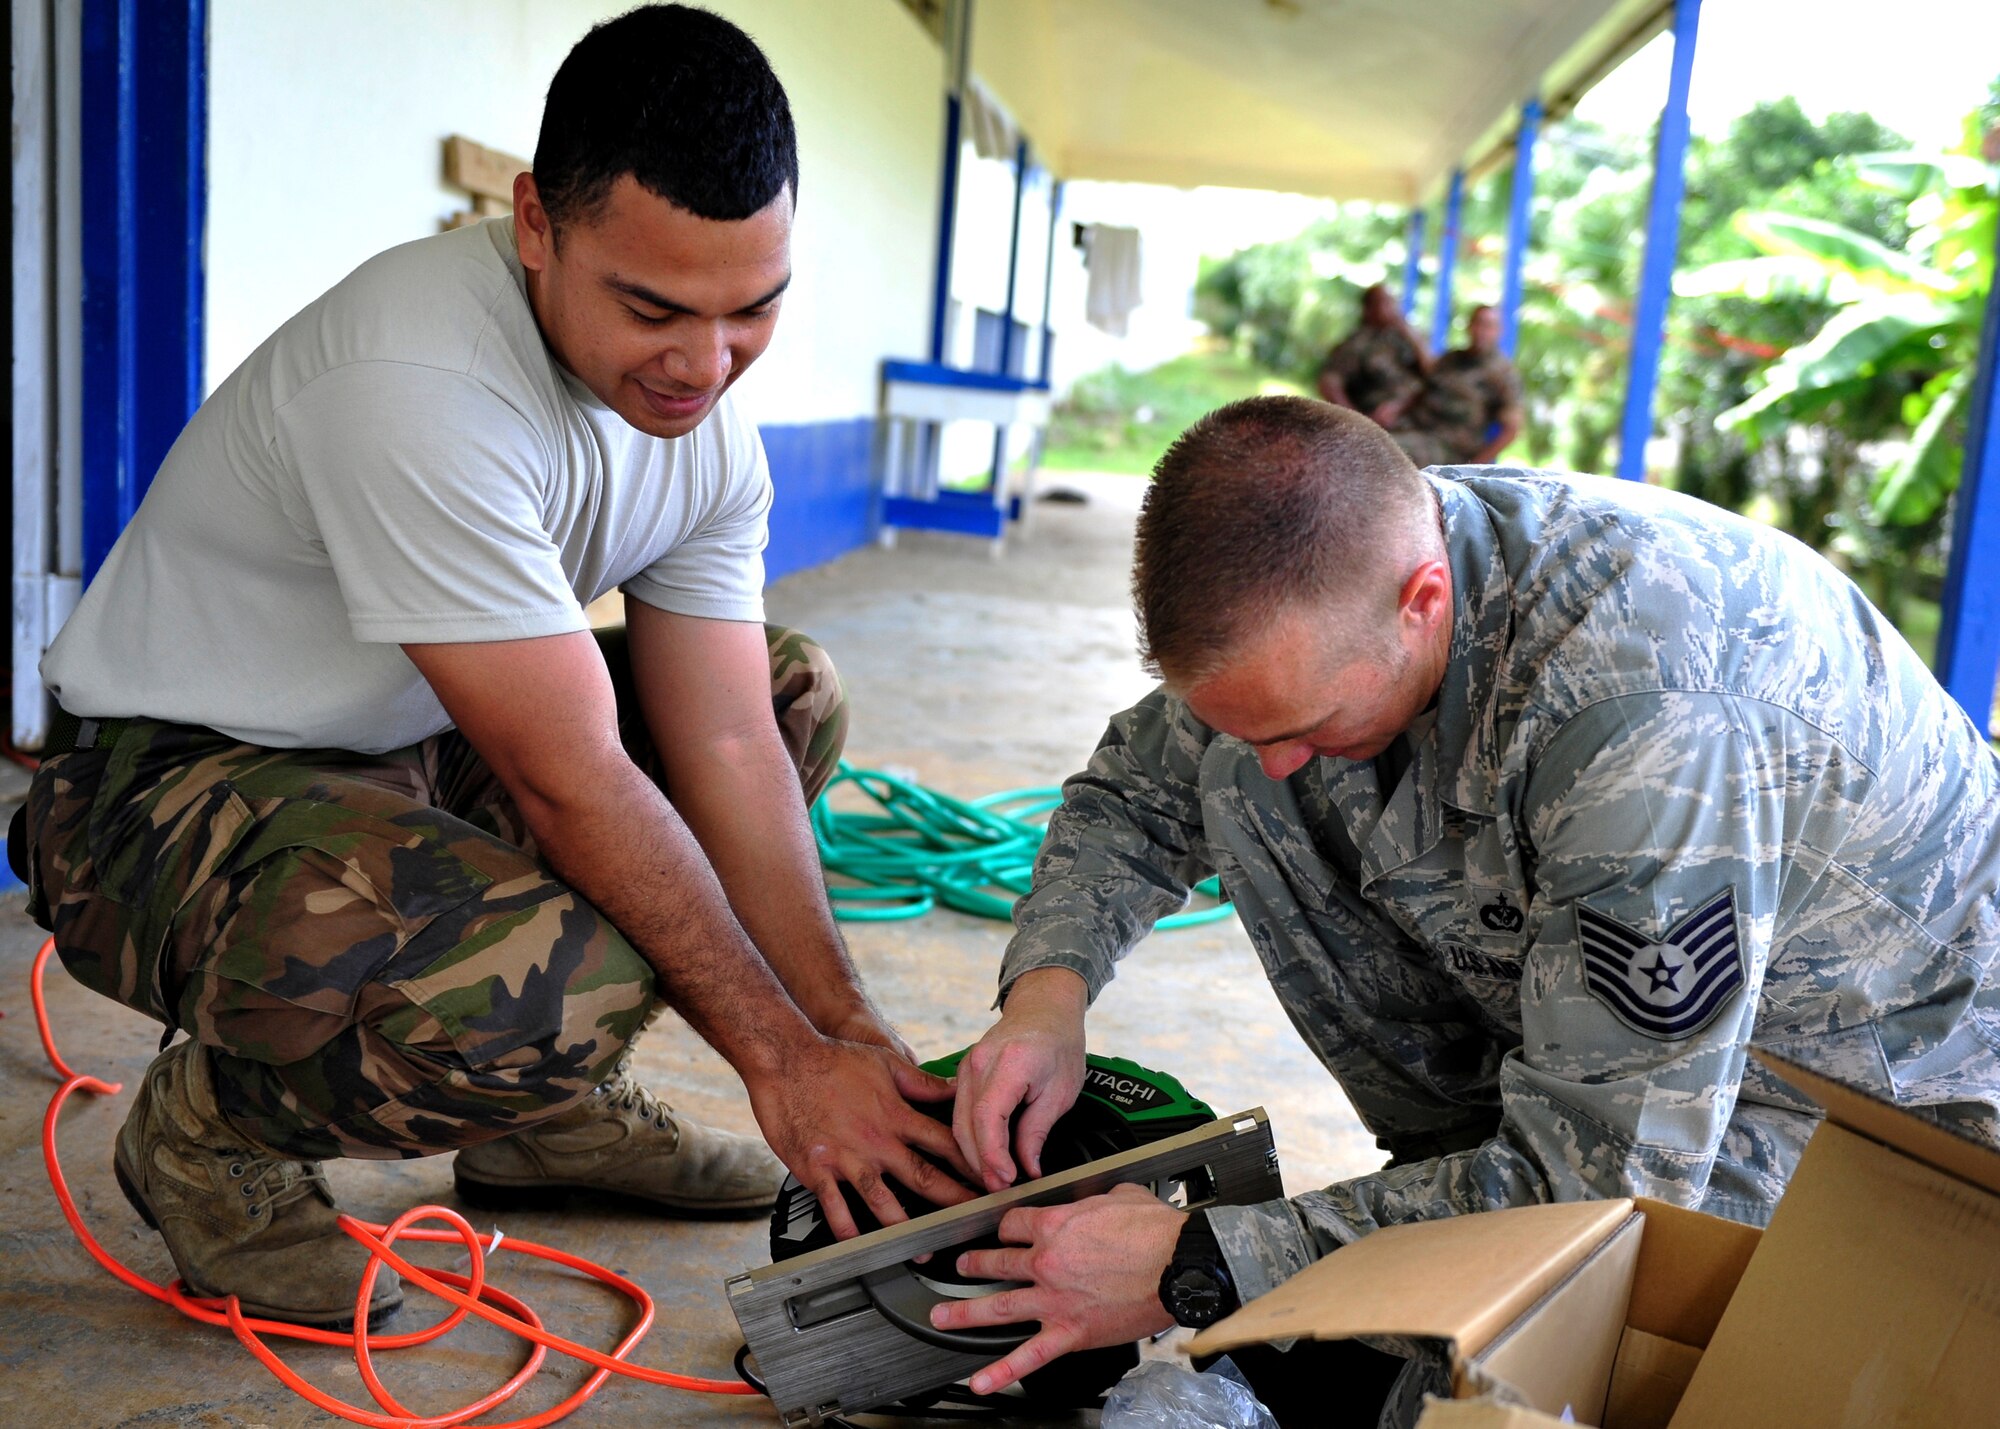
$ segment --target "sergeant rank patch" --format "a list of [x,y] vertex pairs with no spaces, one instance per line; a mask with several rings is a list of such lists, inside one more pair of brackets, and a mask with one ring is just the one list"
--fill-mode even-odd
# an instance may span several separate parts
[[1646,1036],[1667,1040],[1689,1037],[1705,1028],[1746,980],[1731,888],[1727,889],[1679,921],[1659,940],[1580,903],[1576,907],[1587,987],[1622,1023]]

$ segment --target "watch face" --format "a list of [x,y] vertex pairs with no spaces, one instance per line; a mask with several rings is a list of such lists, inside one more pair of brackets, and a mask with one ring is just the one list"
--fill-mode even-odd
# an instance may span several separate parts
[[1204,1328],[1222,1317],[1225,1299],[1223,1286],[1215,1276],[1205,1270],[1195,1267],[1186,1267],[1175,1274],[1169,1288],[1170,1296],[1169,1310],[1179,1324],[1193,1328]]

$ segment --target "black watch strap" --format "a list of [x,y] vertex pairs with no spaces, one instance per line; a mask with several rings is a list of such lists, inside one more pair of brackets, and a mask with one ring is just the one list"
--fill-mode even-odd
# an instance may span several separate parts
[[1184,1224],[1158,1288],[1159,1302],[1178,1324],[1199,1329],[1215,1323],[1242,1306],[1219,1243],[1204,1211],[1191,1212]]

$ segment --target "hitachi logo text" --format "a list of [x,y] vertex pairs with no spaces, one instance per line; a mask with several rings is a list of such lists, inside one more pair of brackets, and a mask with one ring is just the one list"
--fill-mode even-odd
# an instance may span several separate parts
[[1146,1083],[1130,1077],[1122,1077],[1098,1068],[1088,1068],[1085,1081],[1094,1089],[1105,1095],[1133,1098],[1150,1098],[1157,1095],[1157,1089]]

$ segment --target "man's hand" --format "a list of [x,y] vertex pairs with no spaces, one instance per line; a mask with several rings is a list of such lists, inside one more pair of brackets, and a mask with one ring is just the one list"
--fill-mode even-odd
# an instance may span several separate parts
[[1377,405],[1369,415],[1379,425],[1385,428],[1389,428],[1399,421],[1410,405],[1410,398],[1386,401]]
[[745,1078],[754,1113],[769,1145],[803,1185],[815,1192],[831,1230],[843,1240],[859,1231],[840,1189],[842,1182],[852,1185],[883,1226],[909,1219],[884,1177],[889,1177],[937,1206],[955,1205],[975,1195],[918,1152],[926,1152],[971,1176],[948,1127],[908,1105],[912,1101],[944,1101],[953,1096],[952,1085],[884,1048],[823,1038],[801,1058],[771,1075]]
[[956,1267],[965,1276],[1027,1282],[1021,1288],[938,1305],[931,1314],[932,1326],[945,1331],[1039,1320],[1039,1332],[1005,1358],[977,1373],[969,1383],[976,1393],[993,1393],[1062,1355],[1081,1349],[1128,1343],[1170,1327],[1174,1323],[1158,1299],[1158,1283],[1171,1257],[1186,1215],[1137,1185],[1125,1184],[1108,1193],[1063,1206],[1010,1210],[997,1228],[1003,1247],[961,1254]]
[[1084,1018],[1088,988],[1080,976],[1064,968],[1043,968],[1023,975],[1009,990],[1002,1017],[966,1055],[958,1068],[958,1096],[954,1106],[952,1131],[966,1163],[987,1191],[997,1191],[1013,1183],[1018,1172],[1009,1147],[1009,1124],[1015,1110],[1023,1107],[1016,1139],[1021,1166],[1031,1178],[1041,1176],[1041,1152],[1055,1122],[1074,1102],[1084,1080]]
[[[885,1022],[874,1007],[863,1002],[838,1018],[831,1018],[817,1029],[826,1036],[838,1040],[882,1047],[906,1061],[916,1065],[919,1059],[909,1045],[894,1028]],[[937,1100],[942,1098],[925,1097],[921,1100]]]

